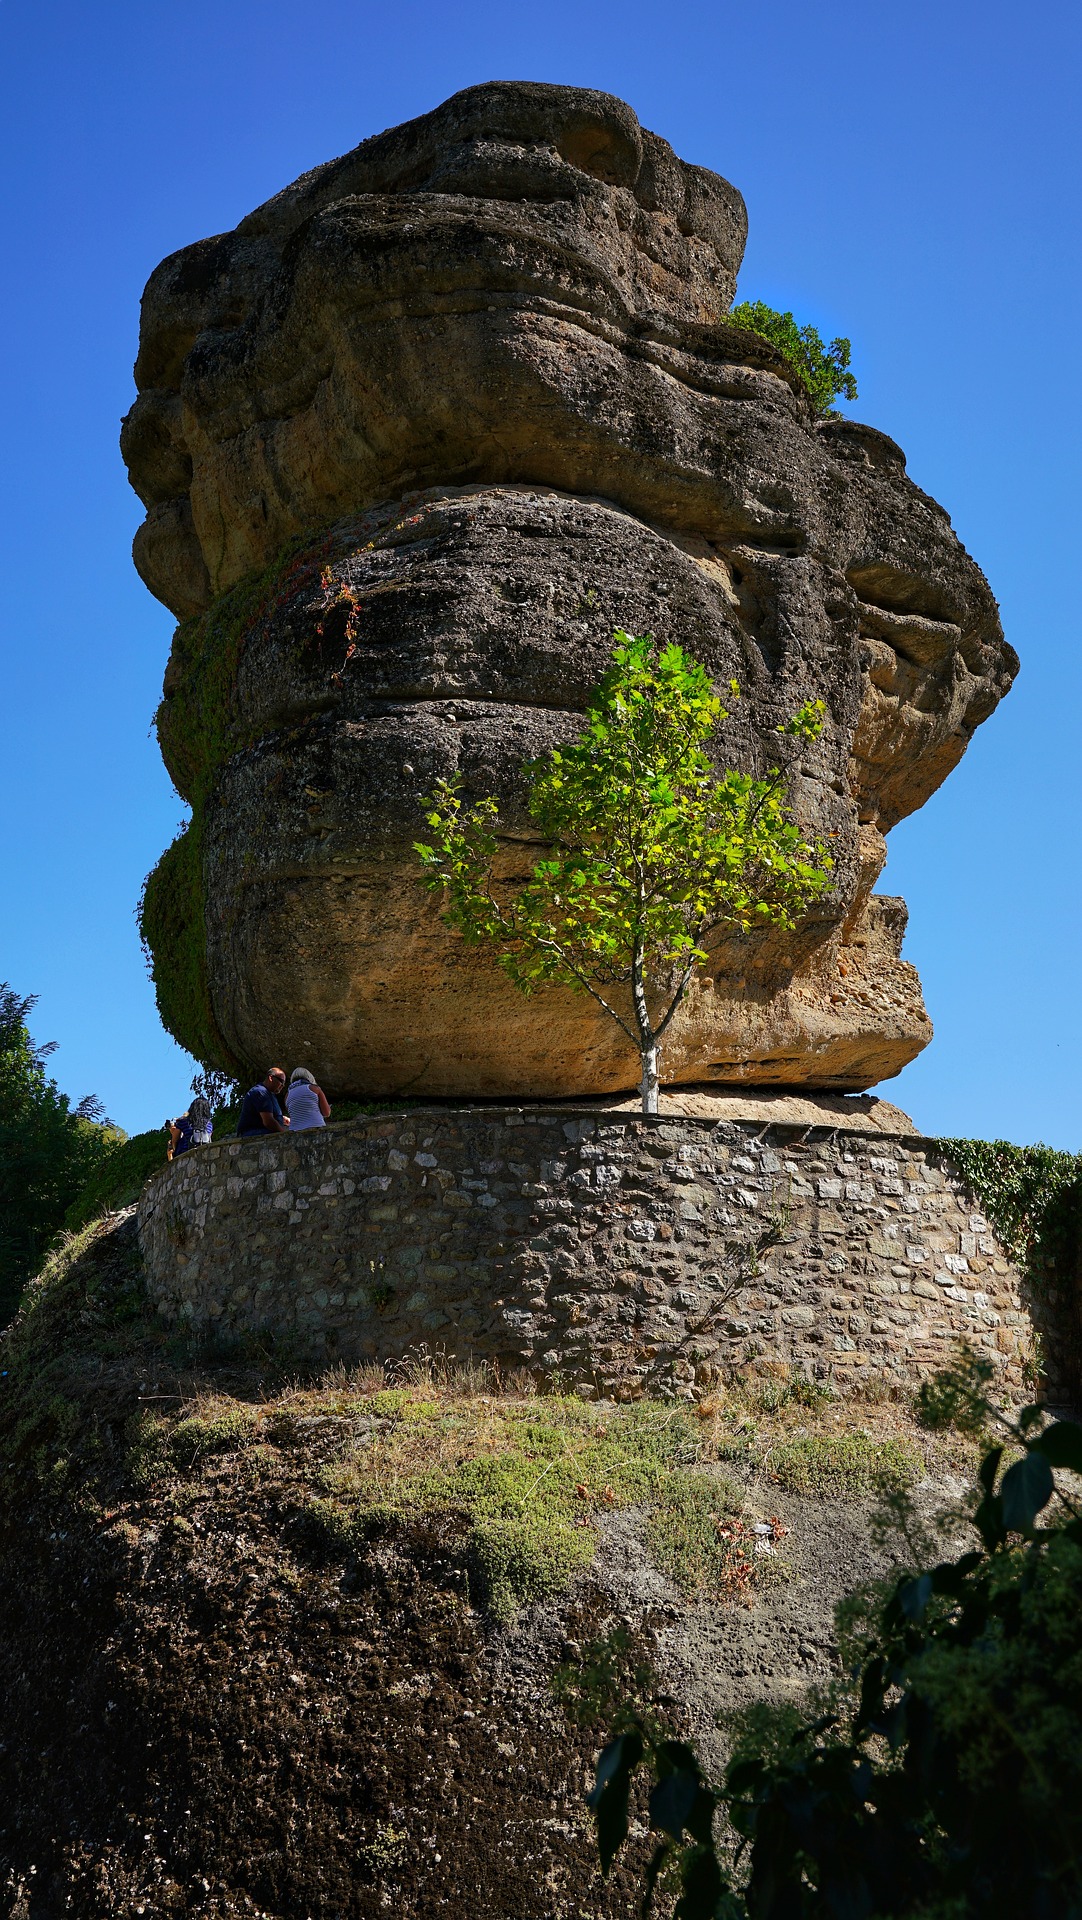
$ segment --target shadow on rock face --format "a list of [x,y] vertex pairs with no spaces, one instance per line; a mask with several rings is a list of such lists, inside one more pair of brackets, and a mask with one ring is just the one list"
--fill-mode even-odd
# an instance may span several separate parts
[[[159,724],[164,755],[194,814],[191,845],[173,850],[150,881],[148,926],[164,1013],[179,1038],[234,1065],[296,1054],[340,1093],[575,1093],[626,1088],[635,1065],[584,1000],[553,990],[527,1002],[439,923],[412,853],[424,793],[453,770],[506,805],[508,875],[534,855],[522,806],[522,761],[572,734],[619,626],[678,641],[745,696],[718,740],[719,760],[758,771],[778,762],[777,722],[811,696],[827,701],[824,736],[788,765],[794,810],[807,830],[834,835],[835,887],[797,935],[721,945],[666,1046],[665,1078],[861,1088],[899,1070],[931,1036],[915,972],[899,959],[905,907],[873,895],[887,829],[935,791],[1016,670],[984,578],[886,436],[844,420],[816,421],[798,380],[772,346],[727,321],[747,229],[742,199],[724,179],[682,162],[617,99],[591,91],[502,83],[474,88],[302,178],[226,235],[183,250],[155,271],[144,297],[137,402],[124,426],[124,456],[149,514],[135,546],[146,583],[181,616]],[[165,945],[186,953],[183,993]],[[180,872],[202,876],[178,909]],[[356,647],[347,657],[346,608],[355,610]]]

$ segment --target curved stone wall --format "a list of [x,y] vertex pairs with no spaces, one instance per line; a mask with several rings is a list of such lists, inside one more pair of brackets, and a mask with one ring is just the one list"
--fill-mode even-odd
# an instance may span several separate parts
[[139,1205],[139,1224],[153,1298],[166,1316],[230,1339],[270,1333],[300,1360],[385,1360],[420,1347],[551,1375],[616,1396],[707,1385],[734,1367],[762,1357],[844,1387],[880,1380],[911,1382],[952,1356],[962,1338],[992,1357],[1008,1390],[1021,1386],[1034,1344],[1018,1276],[958,1175],[932,1143],[919,1137],[561,1109],[423,1109],[373,1116],[297,1136],[222,1141],[173,1163],[150,1180]]

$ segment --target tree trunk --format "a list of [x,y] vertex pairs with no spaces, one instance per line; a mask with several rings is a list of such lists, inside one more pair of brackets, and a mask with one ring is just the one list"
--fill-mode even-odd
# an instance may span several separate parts
[[633,1006],[640,1039],[640,1050],[642,1066],[641,1085],[642,1113],[657,1114],[659,1109],[658,1096],[658,1050],[645,996],[643,943],[640,934],[636,939],[633,953],[631,982]]
[[641,1104],[643,1114],[657,1114],[659,1110],[658,1049],[655,1044],[642,1048]]

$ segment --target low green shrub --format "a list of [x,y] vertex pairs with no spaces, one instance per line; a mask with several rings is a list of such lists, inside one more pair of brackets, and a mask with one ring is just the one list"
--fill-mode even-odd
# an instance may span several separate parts
[[717,1474],[686,1473],[671,1476],[652,1504],[647,1523],[647,1545],[657,1565],[687,1597],[742,1591],[748,1586],[753,1568],[752,1551],[746,1528],[739,1518],[744,1498],[735,1483]]
[[752,1411],[764,1414],[775,1414],[794,1406],[815,1412],[834,1402],[837,1396],[830,1382],[816,1380],[796,1370],[783,1377],[775,1377],[768,1374],[754,1375],[738,1384],[739,1397]]
[[779,1442],[770,1452],[768,1465],[777,1483],[789,1492],[826,1499],[848,1499],[913,1484],[923,1472],[923,1463],[913,1447],[891,1438],[878,1440],[859,1433],[840,1434],[804,1434]]
[[849,369],[852,343],[846,338],[836,337],[828,347],[812,325],[799,326],[791,311],[779,312],[761,301],[743,301],[734,306],[729,316],[730,323],[764,337],[781,352],[803,385],[817,416],[826,417],[832,413],[834,400],[840,396],[849,400],[857,399],[856,381]]
[[381,1433],[320,1472],[320,1496],[308,1510],[309,1521],[330,1549],[360,1544],[373,1529],[423,1516],[456,1516],[465,1523],[466,1556],[480,1594],[496,1617],[507,1617],[518,1606],[561,1592],[595,1558],[600,1514],[631,1505],[647,1508],[651,1543],[661,1565],[689,1592],[721,1584],[726,1555],[717,1526],[739,1509],[739,1496],[727,1480],[682,1470],[698,1458],[700,1441],[687,1411],[647,1402],[602,1412],[576,1398],[545,1396],[527,1400],[439,1397],[405,1388],[379,1391],[368,1404],[372,1413],[387,1423]]
[[130,1476],[136,1485],[144,1487],[172,1473],[190,1472],[210,1456],[235,1451],[246,1446],[255,1438],[259,1423],[254,1410],[242,1403],[229,1402],[221,1406],[205,1409],[171,1423],[146,1412],[136,1419],[127,1463]]

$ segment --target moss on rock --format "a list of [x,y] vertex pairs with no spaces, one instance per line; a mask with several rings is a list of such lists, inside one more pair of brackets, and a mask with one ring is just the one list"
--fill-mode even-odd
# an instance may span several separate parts
[[242,1069],[218,1031],[211,1000],[206,955],[205,900],[202,854],[202,807],[198,803],[190,825],[181,831],[147,878],[138,912],[140,932],[148,958],[159,1014],[168,1032],[202,1065],[234,1074]]
[[172,1036],[205,1067],[239,1075],[245,1068],[225,1043],[214,1016],[206,959],[206,898],[203,851],[205,809],[217,770],[229,756],[252,742],[236,711],[237,675],[245,641],[256,625],[295,593],[303,578],[324,564],[333,538],[324,531],[289,542],[266,569],[253,573],[217,599],[205,613],[180,624],[175,632],[164,694],[155,719],[162,755],[181,795],[192,806],[192,817],[145,881],[138,917],[161,1019]]

